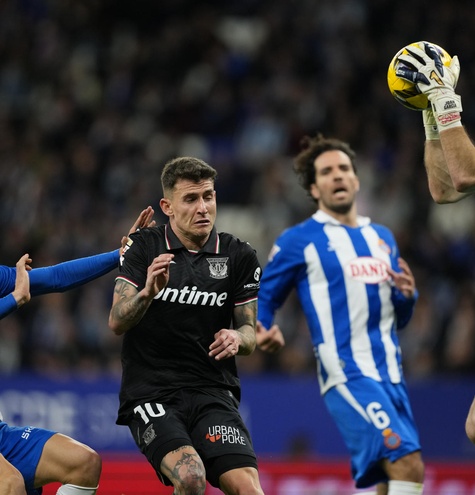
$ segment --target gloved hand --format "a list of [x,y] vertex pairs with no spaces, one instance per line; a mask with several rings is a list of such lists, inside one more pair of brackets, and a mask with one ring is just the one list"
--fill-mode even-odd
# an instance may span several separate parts
[[430,43],[424,43],[424,50],[415,46],[405,47],[409,54],[400,55],[399,59],[406,65],[400,65],[396,71],[397,76],[415,84],[420,92],[426,95],[430,102],[438,125],[440,130],[461,125],[460,113],[462,109],[460,96],[455,93],[454,89],[458,81],[460,70],[460,66],[457,55],[453,57],[449,66],[444,66],[439,53]]
[[422,111],[422,115],[425,133],[426,139],[428,141],[439,140],[439,132],[436,119],[431,105],[430,107]]

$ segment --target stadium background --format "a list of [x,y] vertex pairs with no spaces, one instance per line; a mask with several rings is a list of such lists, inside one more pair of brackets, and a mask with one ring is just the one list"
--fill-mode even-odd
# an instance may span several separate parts
[[[386,68],[394,53],[405,44],[422,39],[432,40],[460,58],[462,68],[458,91],[463,96],[463,121],[469,132],[475,133],[475,48],[471,30],[475,20],[475,5],[468,1],[413,2],[409,4],[384,0],[230,0],[224,1],[163,0],[159,1],[5,0],[0,3],[0,191],[1,262],[12,266],[23,252],[31,253],[36,267],[114,249],[140,210],[151,203],[158,211],[160,166],[171,156],[186,154],[202,157],[218,169],[218,226],[252,242],[264,264],[273,239],[283,228],[306,217],[313,206],[301,192],[290,169],[302,135],[319,131],[349,141],[359,155],[358,168],[362,183],[358,210],[394,229],[403,255],[413,267],[421,296],[412,322],[401,334],[405,370],[426,456],[434,474],[430,495],[474,495],[475,475],[471,474],[475,450],[462,433],[464,417],[471,400],[475,359],[475,209],[472,197],[454,205],[436,205],[430,200],[422,161],[423,131],[420,114],[405,109],[392,99],[386,87]],[[139,480],[151,473],[143,459],[137,458],[124,429],[112,425],[120,368],[120,341],[106,328],[114,277],[113,273],[84,287],[65,294],[42,296],[0,323],[0,408],[11,423],[28,422],[70,432],[96,447],[97,432],[86,427],[104,410],[103,424],[113,446],[97,445],[105,460],[104,474],[118,480],[118,473],[129,473],[134,485],[126,489],[126,481],[103,493],[146,494]],[[337,495],[351,494],[346,453],[318,395],[314,378],[314,360],[306,327],[294,297],[279,317],[288,345],[277,357],[256,353],[239,361],[244,391],[243,407],[248,416],[258,452],[275,485],[265,493]],[[295,469],[312,460],[309,479]],[[335,469],[342,484],[326,479]],[[156,481],[144,481],[144,486],[162,490]],[[114,464],[118,454],[125,455],[124,464]],[[289,478],[274,480],[287,469]]]

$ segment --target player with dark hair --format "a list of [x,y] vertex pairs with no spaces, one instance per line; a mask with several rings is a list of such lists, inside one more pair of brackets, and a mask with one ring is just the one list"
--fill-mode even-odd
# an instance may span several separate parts
[[417,430],[414,422],[403,376],[397,331],[405,326],[411,317],[417,296],[414,278],[407,263],[401,258],[393,235],[389,229],[357,214],[356,198],[360,185],[356,172],[354,152],[345,142],[318,136],[304,139],[304,148],[295,159],[295,170],[303,187],[319,207],[316,213],[303,222],[284,231],[275,242],[262,278],[258,304],[258,320],[265,329],[272,327],[275,314],[292,289],[296,288],[309,328],[317,361],[320,390],[327,408],[335,421],[351,454],[352,473],[358,489],[377,485],[378,495],[418,495],[422,494],[424,470]]
[[[100,456],[91,448],[65,435],[49,430],[30,426],[22,427],[13,427],[4,422],[0,412],[0,495],[39,495],[42,491],[41,487],[52,482],[59,482],[63,484],[57,491],[57,495],[94,495],[97,489],[101,472],[102,462]],[[80,286],[105,274],[117,267],[123,249],[132,243],[129,238],[123,237],[121,248],[111,252],[78,259],[42,268],[30,268],[31,260],[28,254],[23,255],[14,268],[0,265],[0,319],[29,301],[31,297],[47,293],[62,292]],[[149,207],[142,211],[129,232],[130,234],[140,228],[155,225],[153,220],[154,210]]]
[[262,495],[251,438],[238,410],[241,393],[235,359],[235,355],[249,355],[255,348],[256,307],[261,271],[256,254],[250,245],[227,233],[217,233],[215,226],[216,212],[215,169],[199,159],[182,156],[166,163],[161,176],[164,197],[160,201],[161,209],[169,219],[168,223],[152,229],[144,229],[130,236],[134,243],[125,252],[116,283],[109,324],[115,334],[123,335],[122,354],[123,371],[117,424],[128,425],[136,443],[165,485],[173,485],[176,495],[203,495],[207,481],[228,495]]

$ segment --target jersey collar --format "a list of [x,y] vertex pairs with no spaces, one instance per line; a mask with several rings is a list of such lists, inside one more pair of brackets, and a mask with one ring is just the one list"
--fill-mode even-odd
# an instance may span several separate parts
[[[329,223],[335,225],[342,225],[339,221],[330,215],[326,213],[321,210],[317,210],[317,212],[312,215],[312,218],[319,223]],[[357,223],[358,227],[368,226],[371,222],[371,218],[357,215]]]
[[[215,227],[214,226],[205,245],[201,248],[200,252],[208,252],[216,254],[220,253],[220,239]],[[165,238],[166,246],[168,250],[179,249],[184,249],[184,246],[173,231],[170,224],[168,222],[165,226]]]

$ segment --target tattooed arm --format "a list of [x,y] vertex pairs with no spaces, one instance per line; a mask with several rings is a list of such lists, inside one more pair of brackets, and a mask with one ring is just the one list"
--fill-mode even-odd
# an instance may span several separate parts
[[210,346],[209,356],[213,357],[217,360],[231,357],[237,355],[248,355],[252,353],[256,346],[256,324],[257,302],[253,301],[246,304],[237,306],[234,308],[233,318],[235,329],[222,329],[215,334],[215,340]]
[[175,255],[168,254],[162,254],[153,260],[147,271],[147,276],[145,287],[139,292],[133,285],[122,279],[117,279],[114,291],[113,300],[109,318],[109,326],[116,335],[122,335],[139,322],[147,310],[156,295],[167,285],[169,278],[169,265]]

